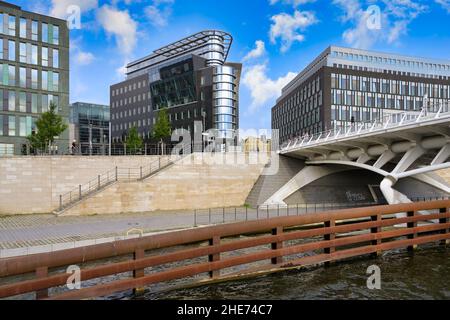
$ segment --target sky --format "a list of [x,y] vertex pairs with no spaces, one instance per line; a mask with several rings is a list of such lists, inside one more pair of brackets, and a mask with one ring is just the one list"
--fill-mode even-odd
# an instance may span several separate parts
[[68,19],[73,12],[73,4],[80,9],[80,26],[70,30],[70,102],[82,101],[109,105],[109,85],[125,80],[124,66],[129,62],[147,55],[159,48],[201,30],[218,29],[231,33],[234,39],[228,61],[244,63],[240,91],[240,128],[245,129],[271,129],[271,110],[283,87],[316,57],[330,45],[335,45],[417,56],[450,60],[450,0],[220,0],[11,0],[26,10]]

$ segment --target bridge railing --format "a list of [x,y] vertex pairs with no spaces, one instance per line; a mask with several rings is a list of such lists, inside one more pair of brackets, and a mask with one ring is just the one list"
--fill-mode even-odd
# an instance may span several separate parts
[[385,114],[382,119],[378,119],[374,121],[366,122],[356,122],[347,127],[340,127],[311,135],[306,135],[292,139],[281,146],[280,151],[286,151],[298,148],[306,147],[342,138],[379,131],[380,130],[385,130],[431,120],[450,116],[450,103],[444,103],[442,104],[434,105],[420,111],[410,111]]
[[[178,280],[177,285],[190,283],[194,281],[223,280],[298,267],[342,260],[356,256],[377,255],[384,251],[400,248],[414,249],[417,245],[428,243],[447,243],[450,239],[450,201],[428,202],[338,210],[333,212],[284,217],[255,221],[234,223],[161,234],[36,255],[0,259],[0,298],[10,297],[23,298],[22,294],[33,293],[27,298],[78,299],[105,296],[115,293]],[[82,281],[80,290],[70,290],[66,284],[77,278]],[[80,268],[75,278],[71,271],[75,265]]]

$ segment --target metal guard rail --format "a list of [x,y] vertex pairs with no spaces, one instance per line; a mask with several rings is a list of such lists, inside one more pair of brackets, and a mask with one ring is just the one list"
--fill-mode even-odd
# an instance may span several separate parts
[[97,176],[96,178],[82,185],[80,185],[75,189],[59,196],[59,206],[58,210],[60,211],[75,203],[80,201],[87,196],[104,188],[109,185],[118,181],[137,181],[145,179],[157,171],[163,168],[171,163],[170,157],[160,157],[159,159],[152,162],[148,165],[137,168],[123,168],[117,167]]
[[[0,280],[12,277],[16,280],[0,286],[0,298],[8,297],[36,291],[36,298],[67,299],[80,299],[103,296],[132,289],[141,288],[153,284],[207,273],[209,279],[227,279],[231,277],[254,274],[261,271],[274,271],[307,265],[312,265],[372,254],[378,254],[383,251],[401,248],[411,249],[420,244],[439,242],[443,244],[448,243],[450,236],[450,200],[340,210],[330,212],[235,223],[186,230],[54,252],[20,257],[0,259]],[[123,279],[94,284],[77,290],[61,292],[48,296],[48,289],[64,285],[71,274],[62,272],[50,273],[52,269],[98,261],[93,267],[81,269],[81,280],[84,281],[132,271],[134,276]],[[265,262],[264,265],[222,275],[220,270],[255,262]],[[99,260],[123,256],[133,254],[134,259],[117,262],[103,262]],[[238,252],[233,256],[221,257],[221,253],[240,250],[253,247],[251,252]],[[185,266],[159,267],[170,262],[188,262]],[[35,277],[28,280],[17,280],[17,276],[35,273]],[[167,253],[158,253],[151,255],[157,249],[170,247],[174,249]],[[307,242],[293,244],[292,240],[307,240]],[[417,224],[422,221],[437,221],[437,223]],[[206,257],[206,262],[191,259]],[[243,238],[237,236],[250,234],[255,236]],[[178,247],[183,245],[196,245],[192,248]],[[392,214],[403,214],[392,219]],[[305,256],[298,256],[302,253],[310,253]],[[200,245],[203,241],[210,245]]]

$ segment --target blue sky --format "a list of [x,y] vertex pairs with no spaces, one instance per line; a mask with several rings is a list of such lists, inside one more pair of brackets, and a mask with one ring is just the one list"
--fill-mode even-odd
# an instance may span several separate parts
[[[126,62],[149,54],[155,49],[198,31],[206,29],[220,29],[231,33],[235,39],[228,61],[245,63],[240,92],[240,104],[241,128],[247,129],[270,128],[270,111],[282,87],[329,45],[338,45],[433,58],[450,59],[450,0],[246,0],[63,0],[10,0],[24,9],[66,18],[68,5],[78,5],[81,10],[81,29],[71,29],[71,102],[80,101],[109,104],[109,86],[124,79],[123,68]],[[368,30],[366,20],[372,16],[366,10],[374,4],[380,9],[380,29]]]

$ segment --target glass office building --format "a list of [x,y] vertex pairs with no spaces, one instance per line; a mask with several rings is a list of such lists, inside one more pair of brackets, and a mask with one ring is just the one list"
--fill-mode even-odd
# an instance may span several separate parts
[[280,142],[283,143],[294,137],[313,134],[332,129],[347,128],[355,123],[370,123],[376,121],[382,121],[385,115],[405,111],[420,112],[424,106],[424,101],[428,101],[427,107],[450,103],[450,61],[445,61],[405,56],[332,46],[327,49],[308,66],[292,81],[283,89],[282,94],[272,111],[272,129],[280,129]]
[[[156,50],[150,55],[131,63],[127,67],[127,79],[121,83],[111,86],[111,111],[112,133],[113,142],[117,143],[124,142],[129,128],[136,127],[140,135],[145,139],[150,139],[153,127],[156,121],[159,110],[166,107],[173,130],[185,129],[189,131],[192,139],[197,134],[201,135],[203,131],[213,129],[216,138],[227,139],[232,139],[237,131],[239,123],[238,112],[239,101],[238,96],[242,65],[238,63],[228,63],[227,59],[233,38],[227,33],[215,30],[203,31]],[[203,129],[194,126],[194,120],[203,123]]]
[[[69,77],[69,33],[66,21],[22,10],[16,6],[0,0],[0,156],[25,154],[29,152],[26,137],[35,130],[35,123],[41,113],[47,111],[52,100],[58,107],[57,111],[68,123]],[[68,129],[56,141],[57,152],[61,154],[68,152],[69,140]]]
[[91,103],[76,102],[70,105],[70,134],[71,142],[74,147],[73,153],[85,155],[105,155],[109,154],[109,141],[110,107],[106,105],[91,104]]

